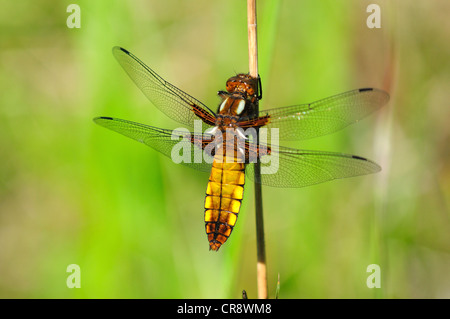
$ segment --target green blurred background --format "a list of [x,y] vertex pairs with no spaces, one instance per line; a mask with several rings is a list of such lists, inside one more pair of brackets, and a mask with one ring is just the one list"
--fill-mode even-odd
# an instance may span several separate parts
[[[151,149],[92,123],[93,116],[113,116],[165,128],[180,127],[152,106],[116,62],[110,51],[114,45],[124,46],[169,81],[215,109],[219,101],[216,92],[224,88],[226,79],[237,72],[248,72],[246,4],[243,0],[213,1],[151,0],[129,1],[77,1],[81,8],[81,29],[69,29],[66,25],[68,1],[0,1],[0,88],[0,298],[238,298],[244,288],[251,299],[256,297],[256,259],[253,185],[248,183],[238,223],[229,241],[216,253],[209,251],[203,223],[203,203],[208,175],[175,165]],[[450,171],[449,167],[450,105],[450,1],[377,1],[382,11],[382,29],[368,29],[366,25],[368,1],[260,0],[258,4],[260,71],[263,81],[262,109],[308,102],[359,87],[378,87],[391,92],[391,102],[379,112],[338,133],[304,142],[281,143],[291,147],[352,153],[374,159],[384,168],[380,174],[336,181],[301,189],[263,188],[270,298],[274,297],[278,273],[281,279],[280,298],[450,298]],[[381,266],[381,289],[370,289],[366,286],[367,266],[375,263]],[[81,289],[66,287],[68,264],[78,264],[81,269]]]

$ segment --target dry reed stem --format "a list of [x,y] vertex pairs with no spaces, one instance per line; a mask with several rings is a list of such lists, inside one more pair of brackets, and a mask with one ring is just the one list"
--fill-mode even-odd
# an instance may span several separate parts
[[[262,194],[260,162],[255,163],[255,210],[256,226],[257,248],[257,279],[258,299],[268,299],[267,271],[265,249],[264,230],[263,217]],[[257,41],[256,5],[256,0],[247,0],[248,30],[249,56],[249,73],[253,78],[258,78],[258,64]],[[259,136],[256,142],[259,143]]]

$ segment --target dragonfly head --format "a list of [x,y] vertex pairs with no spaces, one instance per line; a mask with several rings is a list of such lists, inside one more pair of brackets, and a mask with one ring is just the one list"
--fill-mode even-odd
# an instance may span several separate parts
[[247,74],[239,74],[232,77],[227,80],[226,85],[226,89],[228,93],[241,95],[243,98],[248,100],[254,103],[257,98],[257,93],[258,79],[254,78]]

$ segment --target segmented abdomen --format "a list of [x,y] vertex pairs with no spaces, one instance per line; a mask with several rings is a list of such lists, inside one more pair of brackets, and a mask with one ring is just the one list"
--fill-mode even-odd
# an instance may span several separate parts
[[220,247],[229,237],[235,225],[238,215],[243,197],[245,178],[245,163],[236,163],[236,157],[233,158],[235,162],[227,163],[226,156],[222,157],[221,155],[216,154],[214,160],[206,192],[205,205],[205,226],[211,250],[217,251]]

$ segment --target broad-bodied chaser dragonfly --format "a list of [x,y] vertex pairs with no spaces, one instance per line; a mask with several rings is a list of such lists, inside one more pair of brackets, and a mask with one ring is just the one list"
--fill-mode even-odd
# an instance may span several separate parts
[[[166,81],[131,53],[121,47],[113,47],[113,54],[125,71],[153,104],[169,117],[192,129],[197,121],[201,121],[201,128],[210,127],[207,131],[168,130],[111,117],[98,117],[94,119],[96,123],[147,145],[167,156],[173,158],[175,146],[188,151],[189,158],[180,163],[198,170],[210,172],[206,193],[204,208],[204,218],[210,249],[216,251],[226,242],[235,226],[243,197],[245,176],[253,180],[255,160],[249,161],[252,156],[262,163],[265,157],[274,156],[278,162],[272,169],[261,164],[263,169],[268,168],[267,172],[261,174],[261,184],[278,187],[302,187],[336,179],[375,173],[382,169],[376,163],[360,156],[329,152],[293,149],[272,144],[254,143],[255,139],[243,134],[243,130],[254,128],[260,131],[264,128],[269,130],[268,136],[272,136],[270,130],[277,129],[279,139],[288,140],[301,140],[320,136],[334,132],[354,123],[387,103],[389,96],[386,92],[372,88],[357,89],[310,103],[258,111],[258,104],[260,93],[259,80],[245,74],[239,74],[230,78],[226,83],[226,91],[219,91],[220,102],[216,112],[198,100]],[[230,129],[235,133],[236,139],[227,139]],[[214,146],[207,155],[205,151],[213,142]],[[205,153],[200,159],[196,157],[200,151]],[[233,143],[237,139],[244,143]]]

